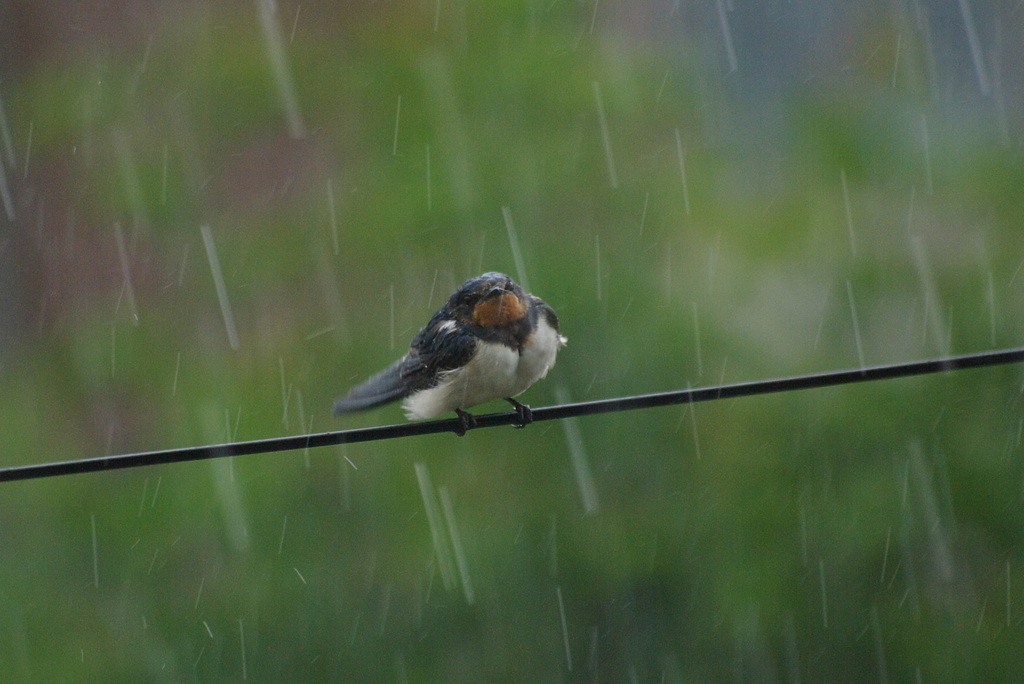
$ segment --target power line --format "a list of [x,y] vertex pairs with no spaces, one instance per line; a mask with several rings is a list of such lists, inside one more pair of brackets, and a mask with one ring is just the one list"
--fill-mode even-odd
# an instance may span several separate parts
[[[868,367],[775,379],[558,405],[532,409],[534,422],[606,413],[832,386],[1024,362],[1024,347],[937,359]],[[437,420],[222,444],[143,452],[0,469],[0,482],[32,479],[225,457],[303,449],[448,432],[460,432],[463,424],[458,418]],[[514,424],[519,419],[514,411],[476,416],[475,429]]]

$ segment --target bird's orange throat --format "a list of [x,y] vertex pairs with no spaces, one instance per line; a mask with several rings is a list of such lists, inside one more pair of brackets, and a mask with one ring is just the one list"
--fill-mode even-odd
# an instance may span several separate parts
[[473,323],[482,327],[508,327],[522,319],[526,313],[525,306],[514,293],[505,293],[499,296],[487,298],[479,302],[475,307],[473,313]]

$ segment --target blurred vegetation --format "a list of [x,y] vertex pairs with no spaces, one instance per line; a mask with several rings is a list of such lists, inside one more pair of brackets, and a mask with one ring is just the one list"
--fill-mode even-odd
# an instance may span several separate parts
[[[550,377],[524,395],[532,405],[652,392],[1020,345],[1024,187],[1019,93],[1012,89],[1021,43],[1004,34],[989,96],[978,95],[961,39],[929,2],[838,11],[828,29],[793,44],[770,22],[763,40],[784,55],[760,72],[757,9],[731,8],[739,69],[730,71],[713,2],[678,8],[550,3],[278,3],[276,16],[298,110],[289,114],[260,27],[258,2],[89,10],[90,2],[61,13],[15,2],[1,95],[14,157],[4,159],[15,219],[0,219],[0,467],[402,421],[397,406],[338,421],[329,416],[332,398],[394,358],[458,283],[486,269],[517,274],[503,212],[513,218],[531,289],[554,306],[570,341]],[[1008,681],[1019,671],[1024,603],[1021,369],[1002,368],[581,419],[582,456],[597,495],[594,510],[580,493],[571,430],[547,422],[522,431],[487,431],[8,484],[0,491],[0,667],[11,681]],[[432,501],[449,502],[467,575],[444,570],[452,538],[436,554],[415,464],[426,465]],[[210,225],[239,334],[238,350],[229,344],[199,226]],[[977,18],[983,34],[1007,9],[998,3]]]

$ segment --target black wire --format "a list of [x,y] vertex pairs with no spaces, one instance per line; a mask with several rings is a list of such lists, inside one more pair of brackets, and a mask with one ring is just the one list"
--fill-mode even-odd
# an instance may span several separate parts
[[[937,359],[837,371],[775,379],[559,405],[532,409],[534,422],[597,414],[838,385],[1024,362],[1024,347]],[[283,451],[448,432],[461,432],[462,422],[458,419],[438,420],[223,444],[154,451],[0,469],[0,482],[41,478],[242,455]],[[475,429],[514,424],[518,419],[516,412],[476,415]]]

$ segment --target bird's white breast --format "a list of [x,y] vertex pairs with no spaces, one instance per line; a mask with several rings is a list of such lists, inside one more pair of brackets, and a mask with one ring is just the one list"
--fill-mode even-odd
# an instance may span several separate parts
[[465,366],[446,372],[436,386],[413,394],[404,401],[403,406],[409,419],[425,419],[434,418],[457,409],[464,409],[496,399],[515,397],[544,376],[554,364],[558,348],[566,341],[542,317],[536,329],[521,352],[499,343],[478,341],[474,355]]
[[526,390],[530,386],[545,376],[555,362],[557,351],[567,341],[547,322],[546,318],[541,317],[534,332],[521,352],[517,372],[517,390],[511,396],[515,396]]

